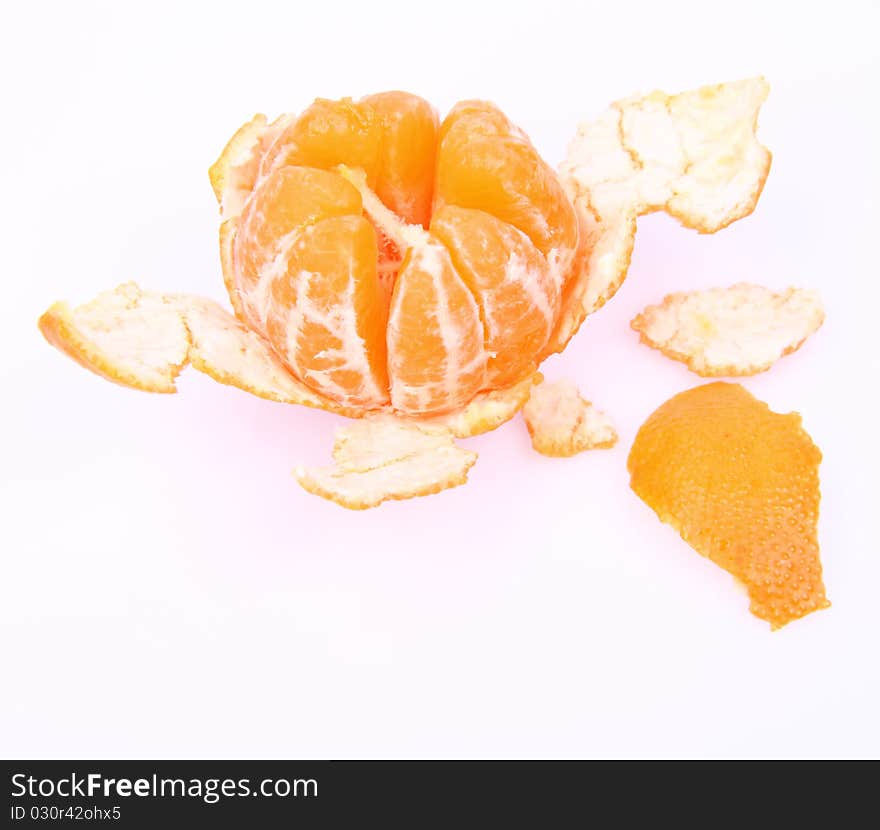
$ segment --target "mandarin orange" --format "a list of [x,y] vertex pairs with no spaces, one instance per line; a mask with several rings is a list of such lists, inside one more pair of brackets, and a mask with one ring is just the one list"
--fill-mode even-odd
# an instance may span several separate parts
[[558,320],[561,296],[579,241],[575,211],[556,176],[522,132],[491,104],[475,101],[459,104],[441,124],[434,109],[423,99],[401,92],[388,92],[359,100],[318,100],[298,117],[278,126],[274,140],[258,147],[261,157],[232,234],[229,283],[248,326],[265,337],[296,378],[336,403],[369,411],[388,405],[406,415],[434,415],[458,409],[480,392],[511,387],[533,374]]

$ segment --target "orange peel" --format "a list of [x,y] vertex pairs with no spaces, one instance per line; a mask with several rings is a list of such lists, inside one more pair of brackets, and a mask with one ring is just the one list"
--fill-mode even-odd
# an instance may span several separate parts
[[39,319],[39,328],[48,341],[86,368],[118,384],[143,391],[176,393],[176,378],[187,364],[221,382],[270,400],[328,409],[346,414],[346,410],[319,396],[290,375],[266,344],[214,301],[194,296],[143,291],[133,281],[101,294],[92,301],[72,309],[67,303],[56,303]]
[[666,523],[672,525],[689,545],[740,580],[748,591],[751,612],[775,629],[829,605],[823,581],[817,534],[820,495],[818,470],[822,455],[802,426],[800,414],[777,414],[738,384],[714,382],[682,392],[659,407],[644,423],[634,441],[628,461],[632,489]]
[[610,448],[616,444],[618,436],[611,420],[591,403],[583,398],[574,384],[565,380],[543,382],[533,388],[529,399],[523,408],[522,413],[535,450],[544,455],[554,457],[569,457],[587,450]]
[[602,306],[620,287],[628,269],[638,216],[661,210],[701,233],[712,233],[753,212],[770,169],[771,154],[756,138],[758,111],[769,93],[768,83],[761,77],[704,87],[674,95],[656,92],[619,101],[595,121],[581,124],[560,170],[562,182],[578,210],[582,236],[589,241],[580,271],[570,279],[563,294],[561,317],[546,353],[562,350],[587,315]]
[[221,218],[225,221],[239,216],[246,200],[252,191],[258,175],[258,169],[261,158],[289,123],[291,115],[283,115],[270,124],[264,114],[256,114],[253,119],[240,127],[229,140],[219,156],[209,169],[209,179],[221,212]]
[[780,358],[797,350],[824,322],[824,311],[817,292],[793,287],[779,292],[753,284],[739,283],[730,287],[668,294],[660,304],[649,306],[631,321],[631,327],[640,333],[641,341],[672,359],[685,363],[692,372],[705,377],[753,375],[767,370]]
[[453,433],[447,427],[416,423],[386,415],[364,418],[338,430],[333,452],[334,466],[319,468],[296,468],[295,477],[304,489],[347,508],[357,510],[375,507],[387,500],[401,500],[435,493],[466,483],[468,471],[477,459],[476,453],[458,447],[453,440]]

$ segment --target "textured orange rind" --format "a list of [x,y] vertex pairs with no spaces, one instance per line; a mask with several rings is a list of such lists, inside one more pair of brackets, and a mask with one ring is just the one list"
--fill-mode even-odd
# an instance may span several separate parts
[[561,380],[553,382],[543,382],[533,388],[529,399],[523,408],[522,413],[535,450],[544,455],[554,457],[569,457],[587,450],[611,448],[616,444],[618,438],[615,428],[608,417],[580,395],[576,386],[569,381]]
[[739,385],[715,382],[681,392],[659,407],[640,428],[627,461],[633,490],[664,522],[673,526],[690,546],[735,576],[747,589],[752,613],[776,629],[812,612],[828,607],[819,555],[817,528],[820,495],[818,470],[822,455],[803,428],[798,413],[778,414]]
[[740,283],[729,287],[669,294],[661,304],[650,306],[632,320],[631,327],[640,333],[641,341],[672,359],[685,363],[692,372],[705,377],[740,376],[753,375],[767,370],[780,358],[797,350],[824,322],[824,310],[817,292],[796,288],[776,292],[758,285]]

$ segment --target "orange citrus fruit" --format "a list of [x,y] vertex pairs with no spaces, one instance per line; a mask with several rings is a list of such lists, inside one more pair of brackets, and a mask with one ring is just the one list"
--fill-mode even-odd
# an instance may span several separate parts
[[718,382],[700,386],[675,395],[652,414],[638,432],[627,461],[633,490],[662,520],[676,528],[686,542],[744,583],[750,596],[750,611],[776,628],[828,605],[822,575],[817,536],[820,452],[803,428],[798,413],[777,414],[739,385]]
[[428,102],[407,93],[389,92],[360,99],[318,100],[299,116],[280,125],[272,141],[259,147],[253,182],[240,214],[230,248],[233,292],[248,326],[263,335],[296,378],[338,404],[364,410],[390,407],[407,415],[432,415],[457,410],[479,393],[511,387],[533,374],[558,321],[562,294],[578,248],[578,221],[554,171],[542,160],[526,136],[491,104],[474,100],[457,105],[442,123]]

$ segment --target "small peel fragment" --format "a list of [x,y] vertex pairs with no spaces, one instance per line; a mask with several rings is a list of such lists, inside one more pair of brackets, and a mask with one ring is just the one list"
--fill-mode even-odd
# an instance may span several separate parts
[[187,363],[221,383],[234,386],[266,399],[326,409],[346,415],[348,411],[308,389],[290,374],[264,341],[212,300],[183,294],[164,294],[142,290],[133,281],[101,294],[90,302],[73,309],[65,303],[56,303],[39,318],[39,328],[49,342],[84,367],[115,383],[144,391],[167,393],[176,393],[175,380]]
[[648,417],[635,438],[627,463],[633,491],[666,523],[671,525],[693,549],[733,575],[747,587],[751,613],[777,629],[809,613],[829,607],[822,575],[817,530],[820,496],[818,470],[823,455],[804,429],[798,413],[778,414],[738,384],[714,382],[692,388],[670,398]]
[[766,371],[781,357],[797,350],[824,322],[824,312],[818,292],[793,287],[779,293],[758,285],[740,283],[729,287],[669,294],[661,304],[648,307],[631,321],[631,327],[640,333],[641,341],[672,359],[685,363],[692,372],[705,377],[746,376]]
[[359,510],[375,507],[387,500],[401,500],[435,493],[465,483],[468,471],[477,459],[476,453],[458,447],[453,440],[453,433],[446,427],[414,423],[387,414],[357,420],[338,430],[333,452],[335,466],[319,468],[297,468],[294,474],[300,485],[308,491],[350,509]]
[[562,315],[545,354],[561,351],[586,316],[602,306],[619,289],[628,269],[638,215],[662,210],[700,233],[712,233],[753,212],[769,171],[772,155],[755,137],[758,113],[770,89],[761,77],[706,87],[670,96],[660,91],[619,101],[595,121],[581,125],[560,168],[561,180],[578,211],[587,252],[580,273],[571,276],[564,292]]
[[613,447],[619,438],[609,417],[582,398],[576,386],[568,380],[541,383],[532,390],[530,398],[523,408],[523,416],[535,450],[541,454],[553,457],[569,457],[587,450]]

